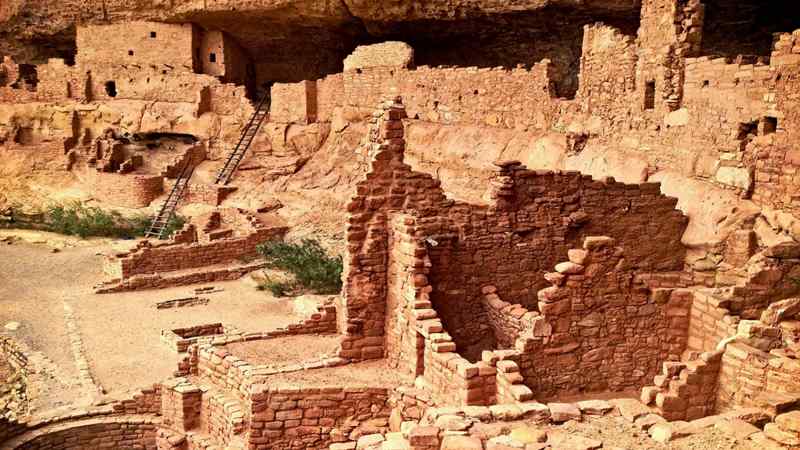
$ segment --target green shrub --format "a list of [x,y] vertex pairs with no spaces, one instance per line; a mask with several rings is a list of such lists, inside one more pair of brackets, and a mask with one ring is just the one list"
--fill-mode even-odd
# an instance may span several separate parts
[[[54,205],[48,208],[44,215],[44,224],[47,231],[70,235],[77,235],[83,238],[92,236],[122,238],[131,238],[144,236],[149,228],[153,217],[142,214],[126,218],[116,211],[108,212],[96,207],[86,207],[76,202],[65,205]],[[184,217],[175,214],[168,224],[164,236],[169,237],[177,230],[183,227],[186,221]]]
[[275,281],[268,279],[258,285],[257,289],[261,291],[268,290],[274,297],[283,297],[288,295],[293,289],[292,283]]
[[266,260],[270,267],[288,271],[294,276],[295,286],[282,282],[282,288],[288,288],[298,287],[309,290],[318,294],[335,294],[340,292],[342,287],[341,276],[343,268],[343,262],[341,256],[329,256],[321,246],[317,240],[305,239],[298,243],[290,243],[279,241],[270,241],[257,246],[257,250]]

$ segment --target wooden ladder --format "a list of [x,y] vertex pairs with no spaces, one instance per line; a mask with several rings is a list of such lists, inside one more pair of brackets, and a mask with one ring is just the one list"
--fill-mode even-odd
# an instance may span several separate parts
[[177,178],[167,198],[154,218],[145,236],[160,239],[164,237],[163,235],[174,215],[178,204],[183,196],[188,185],[189,181],[195,168],[191,164],[191,160],[188,159],[181,172]]
[[233,150],[229,155],[224,165],[218,173],[215,180],[215,184],[227,185],[244,157],[249,147],[257,134],[259,129],[269,112],[270,103],[268,94],[263,96],[257,105],[253,113],[243,129],[239,140]]

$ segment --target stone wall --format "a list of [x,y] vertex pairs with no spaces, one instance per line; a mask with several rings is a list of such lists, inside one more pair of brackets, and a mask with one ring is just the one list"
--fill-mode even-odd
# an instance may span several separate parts
[[250,406],[249,444],[252,449],[292,448],[325,449],[333,442],[349,441],[348,432],[360,423],[367,423],[373,419],[384,419],[376,421],[387,426],[390,413],[388,399],[390,394],[389,389],[381,388],[330,387],[320,388],[284,388],[270,389],[269,384],[253,385],[252,402]]
[[538,292],[538,310],[541,316],[533,319],[531,332],[517,341],[516,349],[519,353],[518,364],[525,383],[538,398],[582,392],[622,391],[644,387],[658,372],[663,361],[679,358],[686,346],[689,309],[691,298],[683,295],[656,295],[636,279],[637,269],[628,265],[627,251],[606,237],[587,237],[582,248],[569,251],[569,261],[556,265],[556,271],[545,276],[553,285]]
[[779,349],[765,352],[743,342],[733,342],[726,346],[722,359],[717,400],[717,410],[726,411],[739,407],[747,407],[754,406],[774,409],[796,404],[800,390],[800,360],[789,357]]
[[193,24],[172,24],[136,21],[106,25],[89,25],[77,27],[77,46],[76,65],[88,68],[98,68],[106,66],[137,65],[143,67],[154,65],[160,70],[164,66],[181,71],[193,72],[198,68],[195,59],[199,57],[200,43],[197,39],[199,33]]
[[385,67],[408,68],[413,65],[413,59],[414,51],[409,45],[403,42],[392,41],[389,41],[378,44],[357,47],[344,61],[344,72],[373,67]]
[[630,108],[628,99],[636,90],[636,66],[638,58],[634,37],[625,35],[615,28],[598,23],[584,27],[578,94],[576,98],[583,112],[611,118]]
[[266,241],[279,238],[286,232],[285,227],[264,227],[254,229],[243,236],[212,241],[205,243],[175,244],[152,244],[148,241],[143,241],[133,250],[125,254],[116,255],[106,260],[105,272],[123,280],[139,274],[154,274],[191,269],[220,264],[234,263],[244,258],[257,256],[256,246]]
[[202,33],[199,57],[203,73],[215,76],[227,83],[246,84],[248,80],[248,67],[250,60],[246,52],[226,33],[216,30],[212,30]]
[[93,192],[99,200],[112,205],[129,208],[141,208],[148,207],[152,201],[162,195],[164,188],[164,177],[160,175],[137,175],[97,172],[92,175]]
[[[425,66],[415,69],[376,67],[346,72],[315,81],[304,81],[289,86],[279,84],[273,85],[271,117],[274,121],[305,123],[316,120],[330,120],[330,105],[349,106],[368,112],[387,95],[393,92],[402,93],[410,117],[447,124],[470,124],[518,128],[530,127],[543,128],[553,120],[556,104],[549,72],[549,62],[536,63],[531,69],[518,68],[511,70],[503,68],[434,68]],[[314,105],[303,105],[303,90]],[[320,102],[319,92],[325,95]]]
[[125,421],[111,418],[107,419],[94,419],[85,424],[65,424],[61,429],[55,428],[14,448],[21,450],[81,450],[91,448],[124,448],[128,446],[136,446],[145,450],[155,450],[156,424],[152,419],[133,419]]
[[699,291],[693,291],[692,295],[688,341],[687,349],[696,352],[713,352],[721,341],[736,334],[736,329],[739,319],[726,308],[730,302],[713,295],[709,292]]

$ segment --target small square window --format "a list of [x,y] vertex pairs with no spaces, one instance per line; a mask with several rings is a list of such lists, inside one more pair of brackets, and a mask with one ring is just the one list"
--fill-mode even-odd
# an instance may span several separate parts
[[150,34],[150,38],[155,38],[157,37],[157,33],[155,31],[151,31]]
[[134,51],[132,50],[128,50],[128,54],[129,56],[133,56],[134,55]]
[[209,61],[212,63],[216,63],[216,54],[212,52],[212,53],[209,54]]

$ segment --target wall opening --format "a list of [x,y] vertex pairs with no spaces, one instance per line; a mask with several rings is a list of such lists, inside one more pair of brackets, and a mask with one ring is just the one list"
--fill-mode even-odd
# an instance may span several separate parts
[[105,84],[105,89],[107,94],[111,97],[116,97],[117,93],[116,85],[115,81],[111,80],[113,81],[107,81]]
[[19,75],[18,79],[10,86],[17,89],[26,89],[30,91],[35,91],[38,84],[38,74],[36,66],[32,64],[18,64]]
[[656,86],[655,81],[648,81],[645,86],[644,105],[644,110],[653,110],[655,107],[655,96]]
[[768,116],[763,118],[763,134],[766,135],[774,133],[777,131],[778,123],[778,119],[775,117],[770,117]]
[[128,55],[130,56],[134,56],[134,51],[132,50],[128,50]]
[[723,56],[752,55],[767,57],[771,54],[774,32],[792,32],[800,27],[800,3],[795,0],[702,0],[705,7],[702,45],[702,54]]
[[209,54],[209,61],[212,63],[216,63],[217,60],[216,55],[216,54],[212,52],[212,53]]
[[21,145],[31,145],[35,143],[34,132],[33,128],[29,127],[19,127],[14,136],[14,142]]
[[155,39],[157,37],[157,33],[155,31],[151,31],[150,34],[150,38]]

